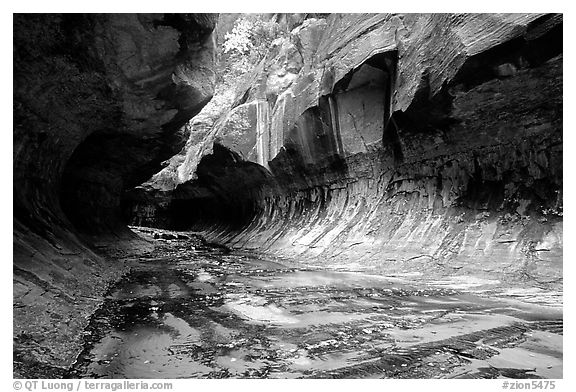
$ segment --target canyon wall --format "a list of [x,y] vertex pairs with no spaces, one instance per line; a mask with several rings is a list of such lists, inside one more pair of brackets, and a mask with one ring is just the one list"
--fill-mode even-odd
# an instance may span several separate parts
[[210,239],[235,248],[255,250],[317,264],[417,274],[459,275],[480,274],[499,279],[543,285],[562,284],[562,14],[473,14],[347,15],[333,14],[324,19],[307,19],[272,47],[267,58],[243,81],[233,108],[217,121],[207,137],[190,139],[186,159],[178,168],[178,177],[169,181],[160,174],[127,194],[125,212],[135,224],[201,231]]
[[[162,167],[161,163],[179,151],[189,137],[181,128],[211,99],[214,88],[214,48],[212,32],[218,17],[207,14],[186,15],[120,14],[14,14],[14,147],[13,154],[14,238],[14,321],[14,359],[16,376],[25,377],[27,367],[33,366],[36,377],[45,369],[66,369],[75,358],[83,343],[82,331],[106,289],[106,283],[119,277],[126,264],[102,256],[93,250],[111,243],[118,256],[136,237],[126,227],[119,211],[122,192],[143,182]],[[138,242],[137,246],[144,252],[147,243]]]
[[[116,15],[31,14],[14,16],[14,149],[13,153],[14,239],[14,375],[25,377],[31,365],[35,376],[70,366],[83,342],[81,333],[110,283],[131,263],[125,256],[150,247],[125,228],[127,223],[201,231],[214,242],[331,267],[374,268],[387,272],[447,275],[487,274],[498,279],[549,285],[562,283],[562,14],[376,15],[366,14],[300,16],[285,24],[294,30],[274,42],[266,58],[239,85],[235,102],[208,132],[198,133],[186,123],[210,100],[214,91],[214,15]],[[157,171],[185,145],[173,177]]]

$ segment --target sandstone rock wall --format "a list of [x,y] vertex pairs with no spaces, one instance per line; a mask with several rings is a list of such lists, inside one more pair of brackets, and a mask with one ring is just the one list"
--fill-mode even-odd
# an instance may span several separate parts
[[[149,216],[151,226],[162,215],[168,228],[174,213],[202,206],[203,216],[193,228],[204,230],[209,237],[239,248],[250,248],[318,263],[367,266],[391,270],[466,274],[487,272],[499,278],[531,279],[544,284],[561,280],[562,232],[562,16],[549,14],[381,15],[336,15],[323,19],[309,19],[293,30],[291,36],[273,47],[267,60],[249,77],[238,97],[237,106],[217,123],[183,170],[194,172],[212,153],[215,144],[237,158],[238,164],[214,165],[201,184],[197,179],[170,192],[146,191],[166,200],[165,206]],[[212,211],[225,204],[230,212],[248,204],[253,215],[239,217],[232,226]],[[251,162],[265,168],[256,181],[232,183],[225,177],[243,178],[239,167]],[[224,194],[242,195],[222,202]],[[201,201],[191,189],[202,190]],[[258,191],[249,187],[260,182]]]
[[[105,238],[117,241],[131,236],[120,216],[120,196],[125,189],[138,185],[161,168],[160,163],[174,154],[184,145],[187,136],[180,129],[211,97],[214,86],[212,30],[217,19],[214,15],[58,14],[15,14],[14,19],[14,122],[13,185],[14,207],[14,327],[16,364],[40,362],[64,368],[73,361],[82,342],[81,332],[87,320],[83,317],[92,312],[106,288],[103,282],[116,278],[125,265],[110,262],[90,250]],[[118,243],[116,247],[119,252],[123,245]]]

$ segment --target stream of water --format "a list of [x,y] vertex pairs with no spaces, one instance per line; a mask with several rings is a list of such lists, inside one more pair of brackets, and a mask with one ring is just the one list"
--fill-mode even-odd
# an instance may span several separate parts
[[163,240],[159,251],[140,259],[137,266],[111,289],[101,309],[94,315],[86,332],[86,345],[70,377],[121,378],[292,378],[300,377],[440,378],[562,378],[562,308],[531,303],[503,295],[489,295],[444,284],[415,284],[406,279],[351,271],[332,271],[264,259],[252,255],[231,253],[216,248],[191,246],[186,240]]

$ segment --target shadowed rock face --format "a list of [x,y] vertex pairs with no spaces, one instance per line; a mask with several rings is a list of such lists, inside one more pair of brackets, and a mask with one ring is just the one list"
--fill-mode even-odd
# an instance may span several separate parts
[[138,185],[161,168],[160,163],[174,154],[184,145],[187,135],[179,129],[210,100],[214,89],[214,47],[211,36],[217,17],[209,14],[181,15],[92,14],[88,15],[58,14],[15,14],[14,19],[14,260],[15,339],[20,349],[16,354],[32,360],[48,360],[52,365],[63,366],[72,361],[81,339],[78,333],[85,321],[81,315],[89,314],[96,304],[95,299],[105,288],[101,283],[114,277],[123,266],[119,263],[112,265],[95,254],[78,240],[77,235],[98,235],[92,239],[130,235],[119,215],[120,196],[124,190]]
[[14,183],[17,219],[41,222],[47,218],[39,206],[44,206],[50,215],[57,215],[60,203],[71,221],[82,229],[111,230],[117,225],[114,216],[122,190],[138,185],[157,170],[159,163],[179,150],[186,138],[178,131],[211,97],[213,91],[212,46],[210,35],[216,19],[208,16],[125,15],[16,15],[15,20],[15,78]]
[[[388,270],[449,273],[488,273],[506,279],[533,279],[543,284],[561,280],[562,234],[562,16],[549,14],[399,15],[352,15],[307,20],[292,31],[291,37],[272,48],[269,58],[247,79],[233,109],[217,122],[207,138],[190,146],[196,153],[177,170],[199,176],[170,189],[160,176],[129,193],[126,205],[134,223],[182,229],[182,222],[174,219],[182,210],[203,207],[203,220],[190,220],[188,227],[203,230],[210,237],[236,247],[256,249],[319,263],[373,266]],[[219,152],[224,149],[243,158],[233,165],[210,166],[210,174],[200,175]],[[237,216],[232,223],[222,218],[209,205],[254,212]],[[267,169],[258,176],[242,173],[247,161]]]

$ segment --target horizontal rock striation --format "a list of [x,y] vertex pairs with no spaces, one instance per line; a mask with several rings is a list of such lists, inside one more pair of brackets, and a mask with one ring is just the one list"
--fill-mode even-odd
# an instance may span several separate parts
[[335,14],[323,19],[307,19],[270,50],[269,56],[246,80],[233,109],[217,122],[207,137],[191,146],[195,152],[178,170],[196,175],[173,190],[150,183],[129,193],[125,208],[135,224],[202,230],[208,237],[233,247],[252,249],[322,264],[371,267],[392,271],[447,274],[488,274],[499,279],[529,280],[542,286],[562,281],[562,16],[554,14],[346,15]]
[[[122,192],[141,183],[161,168],[161,162],[170,157],[184,145],[188,135],[180,129],[211,99],[214,87],[214,47],[211,34],[217,19],[215,15],[91,14],[15,14],[14,19],[14,128],[13,179],[14,213],[14,323],[16,375],[27,376],[26,364],[42,363],[61,368],[69,367],[82,343],[81,332],[105,288],[104,282],[117,277],[125,265],[108,261],[91,250],[105,239],[129,239],[131,235],[121,218],[120,203]],[[43,365],[33,365],[36,375],[41,374]]]

